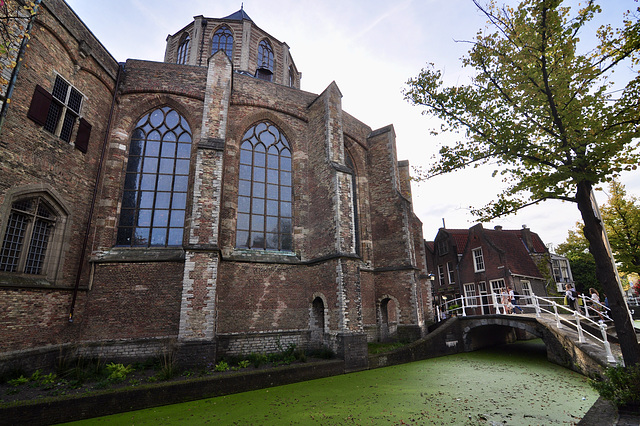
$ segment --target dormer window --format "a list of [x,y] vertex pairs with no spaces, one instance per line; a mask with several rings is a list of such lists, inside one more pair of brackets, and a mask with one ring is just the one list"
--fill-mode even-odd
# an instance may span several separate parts
[[258,48],[258,57],[256,75],[257,78],[268,81],[272,81],[273,72],[274,66],[274,55],[273,50],[269,41],[265,39],[260,42]]

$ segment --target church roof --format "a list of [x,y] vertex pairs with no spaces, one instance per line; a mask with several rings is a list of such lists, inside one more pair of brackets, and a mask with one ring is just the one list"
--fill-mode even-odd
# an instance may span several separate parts
[[226,17],[225,17],[221,19],[236,20],[240,20],[238,21],[247,20],[252,21],[252,19],[246,13],[243,8],[243,6],[242,5],[240,10]]

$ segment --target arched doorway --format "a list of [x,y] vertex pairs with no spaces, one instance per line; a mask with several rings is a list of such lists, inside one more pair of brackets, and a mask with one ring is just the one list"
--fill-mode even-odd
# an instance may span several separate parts
[[379,332],[379,340],[382,342],[396,340],[397,338],[397,329],[399,316],[398,309],[398,304],[394,297],[384,295],[379,304],[378,314]]
[[324,342],[325,326],[325,304],[323,299],[320,296],[316,296],[312,302],[310,320],[310,347],[315,348],[321,348]]

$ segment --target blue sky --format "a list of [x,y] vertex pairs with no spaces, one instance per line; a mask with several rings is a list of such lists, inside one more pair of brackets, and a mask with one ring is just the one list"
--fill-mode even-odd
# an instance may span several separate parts
[[[296,65],[302,73],[302,90],[319,94],[334,80],[343,94],[343,109],[375,129],[393,123],[397,137],[398,160],[409,159],[411,166],[428,166],[432,155],[447,138],[430,136],[429,129],[439,124],[405,102],[402,93],[406,81],[417,74],[428,61],[444,72],[447,84],[468,83],[468,76],[459,61],[470,45],[458,41],[469,40],[485,25],[485,19],[470,0],[271,0],[246,0],[243,9],[258,26],[289,46]],[[74,10],[118,61],[124,61],[128,58],[163,61],[166,36],[176,33],[199,15],[215,18],[224,17],[240,9],[241,1],[215,0],[66,0]],[[423,222],[424,237],[432,241],[445,219],[447,228],[467,228],[475,224],[467,206],[479,207],[491,201],[500,190],[500,181],[491,178],[492,167],[462,171],[412,185],[414,210]],[[553,201],[525,209],[516,215],[498,219],[485,226],[501,225],[508,229],[518,229],[524,224],[539,234],[545,243],[560,244],[579,219],[579,212],[574,204]],[[624,10],[639,6],[634,0],[600,0],[605,10],[599,17],[600,22],[618,22]],[[622,178],[630,195],[640,195],[640,172]],[[590,24],[583,38],[592,37],[597,25]],[[598,199],[603,203],[607,197],[601,194]]]

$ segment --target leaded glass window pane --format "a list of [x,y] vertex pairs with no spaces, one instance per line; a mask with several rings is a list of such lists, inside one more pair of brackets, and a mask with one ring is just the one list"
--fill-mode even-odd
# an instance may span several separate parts
[[8,219],[7,226],[0,252],[0,271],[9,272],[19,272],[37,275],[43,274],[43,269],[45,265],[48,245],[52,229],[55,223],[55,215],[40,197],[18,200],[12,204],[11,212]]
[[292,198],[290,146],[286,138],[272,123],[265,121],[255,125],[246,132],[241,143],[238,196],[238,210],[236,236],[236,247],[263,250],[292,251]]
[[188,34],[185,34],[182,39],[178,48],[176,64],[186,64],[187,62],[187,58],[189,47],[190,42],[190,38]]
[[[116,244],[122,246],[142,247],[155,246],[181,246],[182,240],[187,196],[191,141],[190,129],[185,119],[174,110],[168,107],[161,107],[143,117],[132,134],[136,139],[131,141],[129,162],[134,164],[127,167],[122,205]],[[177,133],[180,134],[181,143],[175,143]]]
[[231,30],[227,26],[223,26],[218,29],[215,32],[212,39],[211,53],[212,55],[218,51],[223,50],[229,58],[232,58],[233,48],[233,43],[234,39]]

